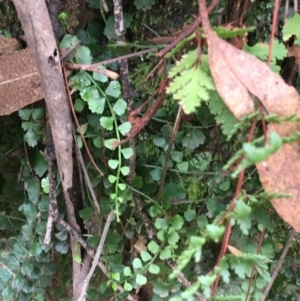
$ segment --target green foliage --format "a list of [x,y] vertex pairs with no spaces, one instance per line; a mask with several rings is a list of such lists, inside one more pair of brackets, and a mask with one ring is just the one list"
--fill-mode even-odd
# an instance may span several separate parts
[[282,31],[283,36],[283,40],[285,41],[289,40],[292,36],[296,36],[296,38],[293,44],[300,45],[300,39],[299,32],[295,29],[299,26],[300,22],[300,16],[299,14],[295,14],[292,18],[287,19],[287,21]]
[[180,104],[184,110],[188,114],[194,112],[196,107],[200,106],[201,102],[209,100],[209,90],[215,90],[214,84],[212,78],[207,72],[207,57],[202,56],[200,64],[199,64],[197,56],[197,50],[193,50],[183,55],[180,61],[176,64],[169,73],[169,77],[173,80],[167,89],[167,94],[173,94],[174,99],[180,100]]
[[[246,156],[238,166],[233,174],[234,177],[238,175],[241,170],[250,166],[257,163],[264,161],[269,156],[274,153],[278,151],[282,145],[282,142],[280,137],[274,132],[273,131],[270,135],[269,140],[269,144],[263,147],[257,147],[253,144],[249,143],[244,143],[243,145],[243,149],[244,153]],[[241,152],[240,155],[242,154]]]
[[[284,45],[277,40],[275,40],[273,45],[272,58],[271,56],[270,66],[271,68],[274,72],[279,73],[280,71],[280,66],[277,65],[277,60],[281,60],[285,58],[286,57],[288,52]],[[258,43],[250,47],[246,43],[243,49],[244,50],[248,53],[249,53],[257,57],[263,61],[267,61],[269,51],[269,47],[270,46],[259,43]]]
[[32,109],[26,108],[19,111],[19,115],[23,121],[22,124],[22,129],[27,132],[26,133],[24,137],[24,141],[28,143],[29,146],[34,147],[38,144],[38,141],[42,138],[42,134],[43,126],[41,122],[44,116],[44,110],[41,108],[36,108]]
[[147,10],[151,8],[155,3],[155,0],[135,0],[134,3],[137,9]]
[[[151,284],[153,288],[152,300],[193,300],[196,291],[215,301],[245,300],[252,271],[254,275],[249,300],[259,300],[265,286],[270,280],[269,270],[280,256],[280,246],[286,242],[288,232],[287,228],[272,212],[269,199],[288,196],[283,193],[261,192],[261,186],[256,173],[247,168],[243,189],[238,197],[232,210],[227,210],[235,192],[236,180],[221,169],[228,167],[239,158],[243,158],[233,176],[237,176],[240,171],[266,159],[280,148],[283,143],[299,140],[298,135],[279,138],[275,133],[270,135],[268,144],[262,148],[263,136],[258,128],[252,143],[245,143],[246,131],[254,118],[260,119],[258,111],[237,122],[218,95],[210,72],[208,57],[205,53],[198,57],[199,51],[186,45],[196,36],[192,34],[174,47],[167,57],[176,56],[179,51],[184,53],[174,66],[172,59],[167,62],[168,76],[171,80],[167,91],[169,97],[146,128],[136,138],[136,149],[124,145],[115,147],[113,142],[122,140],[133,126],[127,121],[128,107],[122,96],[121,83],[100,73],[81,71],[72,74],[69,81],[74,92],[74,106],[85,140],[98,167],[105,173],[101,177],[92,164],[86,164],[92,185],[100,198],[100,215],[96,215],[92,200],[86,188],[86,207],[78,213],[87,228],[95,225],[102,229],[102,222],[110,211],[114,211],[117,219],[111,224],[100,260],[107,269],[107,277],[95,271],[86,298],[93,300],[113,298],[123,300],[147,284]],[[5,236],[0,240],[1,247],[0,290],[4,300],[67,300],[66,289],[71,288],[71,265],[66,263],[70,258],[63,256],[70,252],[68,234],[66,230],[56,224],[50,247],[43,244],[49,201],[49,181],[47,175],[48,168],[43,155],[43,136],[44,110],[40,108],[26,108],[19,111],[25,142],[30,146],[28,154],[21,161],[22,172],[18,184],[16,171],[10,173],[5,171],[0,179],[0,205],[5,204],[0,217],[0,227]],[[95,43],[100,30],[90,24],[87,29],[78,33],[83,45],[78,49],[74,59],[76,63],[89,64],[128,51],[111,45],[107,49]],[[295,240],[289,257],[273,287],[269,300],[279,300],[284,294],[291,299],[297,291],[300,277],[297,268],[296,252],[299,246]],[[162,76],[155,76],[147,82],[143,81],[152,68],[153,57],[149,56],[134,69],[132,76],[134,89],[143,82],[142,91],[134,94],[134,105],[140,105],[147,94],[151,94]],[[194,112],[194,120],[187,122],[182,121],[177,133],[168,163],[166,176],[159,202],[157,196],[178,106],[178,101],[186,113]],[[228,218],[231,223],[230,245],[236,249],[237,254],[228,254],[216,265]],[[140,237],[146,237],[145,221],[139,216],[134,195],[140,195],[143,212],[149,215],[151,225],[157,233],[150,242]],[[278,73],[279,67],[275,64],[286,56],[286,51],[282,43],[275,41],[270,66]],[[250,46],[244,46],[244,50],[265,61],[269,50],[261,43]],[[214,28],[218,35],[228,39],[249,32],[253,29],[234,29]],[[105,26],[104,34],[110,41],[114,39],[114,18],[110,15]],[[284,31],[284,39],[296,34],[294,25],[298,22],[296,17],[288,21]],[[154,1],[135,1],[132,7],[143,10],[154,9]],[[131,184],[126,181],[130,173],[129,160],[136,155],[136,175]],[[68,48],[79,42],[75,36],[66,35],[61,42],[61,48]],[[88,233],[86,238],[89,245],[94,248],[98,246],[101,233],[93,234]],[[276,116],[266,116],[266,120],[279,123],[297,121],[295,115],[280,119]],[[219,274],[221,279],[216,297],[211,297],[211,287]],[[265,228],[267,232],[259,254],[256,249],[258,237]],[[65,215],[60,182],[57,187],[61,215]],[[192,285],[186,287],[176,280],[181,271]],[[133,14],[125,14],[125,29],[132,28]],[[78,143],[87,160],[80,136],[76,131]],[[99,1],[89,1],[90,6],[99,9]],[[79,254],[71,259],[82,264],[82,259]],[[176,262],[176,267],[171,269],[166,259]],[[2,195],[9,199],[10,203],[2,201]],[[124,289],[125,293],[119,294],[120,286]],[[116,70],[116,65],[111,63],[110,68]],[[218,131],[220,125],[222,133]]]

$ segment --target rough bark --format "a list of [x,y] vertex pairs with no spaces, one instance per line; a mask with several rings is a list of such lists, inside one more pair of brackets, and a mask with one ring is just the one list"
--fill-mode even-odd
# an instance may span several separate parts
[[[27,42],[40,75],[42,88],[43,89],[50,123],[58,166],[61,178],[67,209],[69,225],[80,233],[80,229],[75,219],[75,213],[71,197],[73,189],[73,161],[72,152],[73,148],[72,127],[72,122],[69,105],[68,104],[65,85],[60,60],[59,53],[47,9],[45,0],[13,0],[25,33]],[[76,301],[80,295],[82,284],[88,272],[88,267],[82,267],[73,259],[73,296]],[[71,246],[73,257],[81,251],[75,244],[75,240],[71,238]]]

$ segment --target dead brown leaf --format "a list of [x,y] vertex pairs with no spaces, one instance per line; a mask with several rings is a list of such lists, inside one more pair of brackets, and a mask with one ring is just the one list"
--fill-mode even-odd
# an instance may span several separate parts
[[29,49],[25,49],[23,50],[0,54],[0,115],[8,115],[22,108],[43,98],[43,91],[41,86],[40,77]]
[[8,53],[13,51],[17,49],[20,45],[17,39],[0,36],[0,55],[4,53]]
[[[280,76],[272,72],[268,66],[257,58],[238,49],[221,39],[211,30],[205,8],[205,3],[202,1],[201,17],[203,22],[203,28],[207,38],[211,72],[215,82],[216,88],[225,103],[234,115],[238,119],[252,112],[254,108],[252,95],[258,98],[270,114],[276,114],[281,117],[296,114],[300,117],[300,98],[298,93],[295,88],[287,85]],[[275,154],[271,156],[264,162],[256,165],[258,170],[262,184],[265,190],[290,193],[293,197],[289,198],[272,199],[272,204],[280,216],[298,232],[300,232],[300,206],[299,202],[300,196],[300,162],[299,158],[300,146],[298,142],[285,145]],[[282,124],[268,124],[267,136],[272,132],[276,132],[280,137],[296,134],[300,129],[300,122],[286,122]]]
[[134,249],[139,253],[140,253],[145,250],[147,250],[146,243],[147,245],[147,241],[145,237],[146,236],[139,235],[138,238],[137,242],[133,245]]

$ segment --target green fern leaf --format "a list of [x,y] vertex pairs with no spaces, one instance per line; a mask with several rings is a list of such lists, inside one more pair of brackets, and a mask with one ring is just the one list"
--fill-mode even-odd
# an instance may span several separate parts
[[283,40],[285,41],[289,40],[294,34],[296,36],[296,40],[294,42],[295,45],[300,45],[299,29],[300,21],[300,15],[298,14],[296,14],[296,15],[289,19],[287,21],[284,27],[282,32],[283,34]]
[[167,94],[173,94],[174,99],[179,100],[180,105],[182,106],[185,113],[189,114],[195,111],[196,107],[200,106],[202,101],[208,101],[210,97],[208,90],[215,90],[215,86],[212,78],[208,72],[207,67],[206,56],[204,56],[203,65],[202,67],[202,60],[198,67],[196,66],[197,54],[197,50],[190,52],[184,56],[182,60],[169,72],[169,77],[174,78],[167,90]]
[[237,121],[233,115],[225,105],[224,103],[216,92],[212,93],[211,94],[211,98],[209,102],[209,108],[212,114],[214,114],[217,122],[219,124],[221,124],[221,128],[224,135],[229,136],[233,130],[234,126],[237,122]]
[[168,75],[169,78],[173,78],[178,74],[183,71],[190,68],[195,64],[197,57],[197,50],[193,50],[183,55],[180,61],[177,61],[176,65],[171,69]]

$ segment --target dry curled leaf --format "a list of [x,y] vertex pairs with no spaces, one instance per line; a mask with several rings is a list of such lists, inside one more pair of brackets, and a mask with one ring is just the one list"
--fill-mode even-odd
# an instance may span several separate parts
[[[281,117],[288,116],[294,114],[300,115],[300,98],[298,93],[295,88],[287,85],[280,76],[272,72],[268,66],[257,58],[238,49],[221,39],[211,30],[205,8],[205,4],[202,1],[201,17],[203,21],[203,28],[207,37],[211,72],[215,82],[216,88],[225,103],[236,118],[240,118],[254,111],[253,99],[252,95],[258,98],[266,109],[269,114],[275,114]],[[293,195],[289,198],[272,199],[272,204],[280,216],[298,232],[300,232],[300,185],[300,162],[299,158],[300,148],[298,141],[287,145],[283,145],[279,151],[271,156],[265,161],[257,165],[258,170],[262,184],[265,190],[276,192],[284,192]],[[272,132],[276,132],[280,137],[295,135],[300,129],[300,122],[286,122],[281,124],[269,124],[267,131],[268,137]]]

